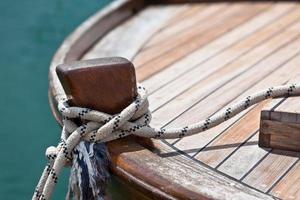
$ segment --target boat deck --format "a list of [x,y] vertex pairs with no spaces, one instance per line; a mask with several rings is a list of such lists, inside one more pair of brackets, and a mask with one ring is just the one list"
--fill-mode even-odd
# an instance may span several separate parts
[[[156,5],[147,7],[120,25],[105,36],[84,55],[83,59],[111,56],[121,56],[132,60],[135,65],[138,81],[148,89],[149,94],[150,108],[153,114],[151,126],[170,128],[193,123],[205,118],[219,111],[224,107],[258,90],[273,86],[295,81],[300,74],[300,4],[293,2],[233,2],[221,2],[219,3],[207,3],[168,5]],[[248,109],[235,117],[216,127],[203,133],[181,139],[167,140],[161,140],[162,145],[168,146],[164,150],[158,149],[151,150],[164,159],[175,160],[183,155],[187,161],[188,165],[203,165],[214,171],[262,193],[282,199],[300,199],[300,153],[268,149],[258,147],[258,136],[260,113],[263,107],[268,106],[277,110],[285,99],[279,99],[271,102],[264,102]],[[192,180],[186,185],[193,190],[199,189]],[[174,183],[181,177],[174,177]]]

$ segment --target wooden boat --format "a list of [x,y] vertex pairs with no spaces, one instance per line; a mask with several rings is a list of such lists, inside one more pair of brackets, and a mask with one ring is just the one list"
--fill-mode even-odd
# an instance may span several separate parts
[[[238,1],[226,2],[210,2],[175,0],[154,0],[150,1],[128,0],[117,0],[91,17],[75,30],[64,42],[55,55],[50,67],[50,79],[49,100],[55,118],[60,122],[60,116],[56,109],[57,97],[64,94],[55,72],[55,67],[59,64],[75,60],[114,56],[122,56],[132,61],[136,68],[137,78],[149,91],[150,108],[153,113],[152,126],[163,127],[175,127],[196,122],[221,109],[225,106],[260,89],[275,85],[279,85],[296,79],[300,72],[300,4],[296,2],[276,2],[268,1],[242,2]],[[113,172],[131,186],[142,192],[151,199],[300,199],[300,171],[299,152],[259,147],[258,141],[261,110],[281,111],[289,109],[297,110],[297,98],[292,100],[278,99],[253,106],[235,117],[216,127],[203,133],[181,139],[167,140],[149,140],[131,137],[109,142],[108,146],[112,161]]]

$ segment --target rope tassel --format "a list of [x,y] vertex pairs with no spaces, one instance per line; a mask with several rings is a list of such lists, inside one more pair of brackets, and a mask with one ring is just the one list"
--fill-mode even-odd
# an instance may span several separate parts
[[[276,87],[272,87],[249,96],[213,115],[212,116],[197,123],[179,128],[167,129],[152,128],[149,124],[151,120],[151,114],[148,108],[147,92],[144,87],[138,86],[138,95],[134,102],[133,102],[120,113],[116,115],[111,115],[98,111],[86,108],[74,107],[69,107],[65,98],[59,102],[58,108],[62,115],[64,125],[61,136],[61,141],[56,148],[51,147],[45,152],[50,162],[45,168],[35,191],[33,198],[35,200],[46,200],[50,199],[56,183],[63,167],[72,163],[69,192],[67,196],[68,200],[74,197],[77,199],[101,199],[99,196],[103,195],[105,184],[109,176],[107,169],[109,164],[109,158],[104,144],[102,143],[124,137],[132,134],[143,137],[164,139],[179,138],[199,133],[214,127],[227,120],[249,107],[266,99],[278,97],[286,97],[300,94],[300,86],[295,84],[291,84]],[[85,122],[78,127],[73,120],[78,118]]]
[[85,199],[96,200],[100,200],[104,199],[106,182],[108,181],[109,177],[108,167],[109,163],[109,158],[106,147],[104,143],[92,143],[81,141],[75,148],[73,152],[73,161],[69,183],[69,188],[68,193],[66,199],[69,200],[74,199],[78,200]]

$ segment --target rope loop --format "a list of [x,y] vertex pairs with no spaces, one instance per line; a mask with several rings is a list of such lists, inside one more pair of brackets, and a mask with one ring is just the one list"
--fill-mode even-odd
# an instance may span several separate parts
[[[151,118],[151,114],[148,109],[148,103],[146,89],[140,86],[138,89],[138,95],[134,101],[126,108],[120,113],[115,115],[109,115],[109,114],[87,108],[75,107],[69,107],[67,99],[62,99],[58,104],[58,111],[62,114],[64,127],[67,131],[67,132],[72,134],[79,133],[81,139],[90,142],[105,142],[120,138],[126,137],[136,130],[149,125]],[[52,146],[47,148],[46,152],[46,156],[51,164],[57,157],[58,152],[62,149],[62,150],[68,163],[72,160],[72,153],[66,145],[66,140],[70,135],[70,134],[63,138],[57,147]],[[80,120],[86,122],[78,126],[72,121],[77,118],[81,119]]]
[[[300,95],[300,86],[296,84],[282,85],[284,86],[271,87],[251,95],[223,109],[217,113],[197,123],[179,128],[166,129],[162,128],[153,128],[149,126],[151,119],[151,113],[148,108],[149,104],[147,98],[147,93],[144,87],[138,85],[138,95],[135,100],[120,113],[115,115],[109,115],[109,114],[87,108],[73,107],[69,106],[66,99],[61,99],[58,104],[58,109],[62,116],[63,127],[61,135],[61,141],[57,147],[49,147],[46,152],[46,156],[49,160],[49,164],[45,168],[35,191],[33,199],[38,200],[50,199],[53,190],[63,167],[72,161],[72,154],[75,147],[83,140],[93,143],[101,142],[105,142],[125,137],[131,134],[143,137],[162,139],[180,138],[205,131],[231,118],[242,111],[257,103],[269,98],[280,97],[286,97],[293,95]],[[78,126],[73,120],[79,118],[83,123]]]

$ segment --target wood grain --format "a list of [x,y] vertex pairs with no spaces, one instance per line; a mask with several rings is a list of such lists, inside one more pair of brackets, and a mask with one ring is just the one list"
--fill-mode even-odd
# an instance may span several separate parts
[[[54,103],[58,99],[65,95],[62,87],[55,72],[57,65],[78,60],[83,56],[85,52],[93,46],[99,39],[105,35],[112,29],[133,15],[139,10],[145,6],[142,1],[134,0],[119,0],[112,3],[105,9],[102,10],[92,16],[80,26],[68,37],[57,51],[52,60],[50,67],[50,71],[49,76],[50,82],[49,87],[51,96],[50,100]],[[55,105],[53,105],[54,116],[60,121]]]
[[[205,3],[201,3],[197,4],[193,4],[195,5],[190,4],[186,4],[183,6],[179,6],[184,8],[174,16],[170,19],[168,21],[165,25],[161,30],[163,30],[177,23],[182,20],[188,19],[194,15],[196,13],[200,12],[204,9],[208,7],[209,5]],[[168,6],[170,6],[169,4]],[[155,35],[154,36],[155,38]]]
[[296,151],[300,152],[300,114],[299,97],[291,97],[282,102],[275,110],[265,109],[262,112],[260,128],[260,138],[259,142],[260,146],[265,147],[286,150]]
[[[240,30],[239,28],[229,34],[225,34],[221,41],[216,42],[211,46],[204,47],[202,52],[196,56],[189,57],[189,59],[184,62],[176,64],[174,71],[169,71],[161,72],[164,76],[157,77],[143,83],[145,86],[149,86],[151,90],[154,86],[157,86],[166,79],[170,79],[173,75],[178,78],[176,79],[157,90],[148,98],[151,103],[151,110],[154,111],[180,94],[183,94],[185,91],[193,86],[197,85],[199,89],[195,91],[202,91],[206,88],[213,92],[213,88],[208,88],[207,82],[213,82],[210,78],[220,76],[219,84],[229,79],[233,76],[220,75],[222,73],[230,74],[239,73],[238,71],[243,69],[243,66],[253,63],[264,56],[268,55],[272,50],[269,46],[273,46],[277,48],[284,43],[288,41],[287,35],[293,36],[287,32],[292,32],[292,29],[285,30],[280,36],[275,34],[277,33],[285,27],[276,25],[285,24],[286,20],[278,20],[278,23],[275,23],[248,37],[247,36],[263,26],[253,22],[263,21],[268,16],[273,15],[276,20],[276,16],[270,12],[269,15],[256,18],[256,20],[246,23]],[[227,45],[233,45],[229,48],[224,50],[224,51],[208,60],[191,68],[196,60],[201,60],[200,58],[207,58],[206,52],[210,54],[209,52],[214,52],[215,50],[228,47]],[[181,76],[177,76],[176,73],[180,72],[186,68],[191,69]],[[224,68],[233,69],[226,72]],[[298,18],[300,18],[299,9],[298,10]],[[237,68],[237,71],[234,71],[233,68]],[[276,44],[277,40],[282,40]],[[275,35],[276,38],[270,38]],[[242,37],[246,37],[244,41]],[[218,84],[215,81],[214,84]],[[205,87],[201,87],[201,86],[205,85]],[[196,97],[197,93],[194,94]]]
[[[250,50],[252,48],[277,34],[283,30],[298,19],[300,15],[300,10],[299,6],[296,10],[292,10],[294,4],[282,4],[280,3],[272,8],[252,19],[223,35],[201,48],[172,64],[167,68],[143,81],[143,85],[147,88],[150,93],[152,93],[162,87],[177,83],[179,78],[193,69],[201,67],[203,70],[199,72],[199,76],[205,73],[211,73],[220,67],[230,62],[239,56]],[[182,91],[185,85],[179,85],[178,90]]]
[[[294,151],[296,151],[300,152],[300,136],[299,132],[300,128],[300,124],[292,122],[279,122],[272,120],[262,120],[261,133],[263,135],[270,135],[269,137],[269,141],[268,141],[263,142],[265,143],[260,143],[260,146],[265,147]],[[266,142],[269,144],[265,145]]]
[[[112,31],[110,32],[103,38],[96,43],[94,47],[87,52],[82,59],[89,59],[103,57],[111,57],[120,56],[132,60],[134,56],[138,53],[143,45],[147,41],[159,30],[163,27],[165,27],[166,23],[180,12],[186,8],[183,6],[169,6],[159,7],[151,6],[146,9],[142,12],[138,13],[118,26]],[[147,24],[147,26],[143,25]]]
[[300,193],[300,187],[299,189],[300,181],[300,162],[298,161],[297,163],[281,181],[272,189],[271,194],[277,197],[282,199],[293,200],[299,199]]
[[201,24],[205,23],[205,20],[211,20],[212,17],[222,10],[228,8],[228,4],[224,3],[222,3],[212,6],[205,6],[201,5],[201,7],[196,6],[191,8],[188,13],[187,13],[182,16],[183,13],[180,13],[178,17],[173,17],[163,30],[161,30],[156,34],[145,44],[145,48],[143,48],[138,56],[135,60],[139,65],[137,66],[139,66],[143,65],[139,63],[139,59],[144,59],[144,55],[143,54],[148,51],[156,45],[160,45],[170,38],[175,37],[176,37],[176,35],[184,33],[185,31],[195,27],[195,26],[199,26],[199,24]]
[[[196,30],[191,29],[187,34],[179,34],[180,38],[175,38],[166,44],[159,45],[156,49],[151,49],[151,52],[148,52],[151,58],[151,62],[147,62],[137,69],[137,73],[140,81],[145,79],[158,72],[176,61],[208,43],[231,29],[235,27],[254,16],[268,7],[269,5],[264,4],[255,6],[251,9],[248,10],[246,5],[236,6],[220,14],[219,19],[216,19],[215,27],[219,27],[217,29],[211,26],[215,24],[211,22],[207,25],[211,28],[205,27],[204,24],[201,24],[201,28],[197,28]],[[201,30],[205,30],[206,37],[197,37],[197,36]],[[228,21],[226,23],[222,23],[220,19]],[[136,61],[134,61],[135,66],[140,64]],[[240,14],[240,18],[235,16]],[[227,19],[226,14],[229,15]],[[247,12],[244,11],[247,10]]]
[[[179,155],[175,160],[172,156],[164,155],[164,152],[169,152],[168,147],[159,144],[158,148],[161,150],[159,155],[154,154],[148,150],[126,138],[121,140],[112,142],[109,148],[113,155],[112,159],[115,164],[113,167],[119,167],[123,169],[123,173],[127,173],[132,174],[137,180],[147,180],[147,187],[154,187],[158,193],[151,195],[156,199],[170,199],[161,196],[161,191],[173,197],[172,199],[192,199],[198,200],[207,199],[224,199],[224,195],[228,199],[240,199],[244,200],[251,199],[273,199],[269,196],[258,192],[244,186],[239,183],[234,183],[228,178],[216,173],[212,173],[212,171],[200,165],[195,165],[191,163],[191,161]],[[142,174],[139,172],[141,171],[145,172]],[[160,169],[158,170],[150,170],[152,169]]]
[[[168,127],[180,126],[187,123],[194,123],[206,117],[224,106],[232,100],[238,97],[241,91],[246,89],[277,68],[278,68],[294,56],[299,52],[299,39],[295,40],[300,34],[299,23],[286,31],[282,34],[265,43],[226,66],[222,68],[217,72],[200,81],[189,89],[170,101],[165,105],[154,113],[152,121],[153,125],[158,126],[164,125],[172,120]],[[196,73],[193,73],[194,78],[198,77]],[[151,104],[155,102],[149,98]],[[214,106],[206,106],[211,104],[212,101]],[[192,102],[188,104],[184,102]],[[191,77],[187,81],[193,78]]]
[[222,163],[218,163],[221,164],[217,169],[222,172],[238,180],[239,180],[243,177],[258,163],[262,160],[264,156],[266,156],[270,149],[258,148],[258,133],[257,133],[243,144],[240,148],[237,148],[235,152],[232,153],[232,155],[228,155],[227,159],[222,161],[224,162]]
[[[259,163],[264,156],[271,150],[269,149],[258,148],[258,133],[253,136],[238,148],[235,149],[233,153],[232,151],[230,156],[230,154],[225,155],[227,156],[222,162],[218,164],[217,169],[222,172],[238,180],[242,179],[255,165]],[[285,73],[288,69],[292,69],[293,66],[297,69],[295,65],[291,64],[294,62],[289,62],[286,66],[287,68],[282,68],[271,74],[256,86],[262,87],[268,83],[280,84],[280,81],[284,82],[289,78],[289,74]],[[280,99],[270,100],[270,103],[267,103],[268,106],[273,107],[280,103]],[[253,120],[259,121],[259,117]],[[281,77],[280,80],[274,77]],[[251,89],[257,90],[257,87]],[[238,130],[235,134],[239,134]],[[300,57],[298,59],[300,62]],[[275,81],[279,81],[278,83]],[[239,123],[238,121],[235,123]]]
[[[174,37],[165,38],[160,44],[147,49],[139,53],[135,58],[134,62],[137,67],[143,65],[158,56],[162,56],[163,54],[176,47],[184,43],[189,41],[198,35],[205,33],[206,29],[210,29],[216,25],[220,23],[219,21],[221,17],[228,18],[242,8],[247,6],[245,5],[235,5],[232,7],[230,7],[228,11],[224,13],[217,13],[211,17],[210,23],[203,20],[208,17],[204,11],[199,13],[198,17],[194,20],[190,18],[187,20],[190,24],[190,21],[194,21],[194,26],[189,27],[189,29],[184,28],[180,28],[187,23],[184,19],[182,22],[180,20],[175,27],[169,27],[176,31],[181,30],[180,34],[173,34]],[[152,39],[156,40],[154,39],[159,36],[157,36]],[[161,34],[164,35],[164,33]],[[167,30],[170,28],[166,29]]]
[[116,114],[120,112],[130,104],[133,102],[137,95],[137,90],[135,72],[133,64],[125,58],[117,57],[108,57],[106,58],[102,58],[72,62],[59,65],[56,69],[59,78],[71,106],[77,106],[96,110],[111,114]]
[[290,152],[286,152],[278,150],[272,150],[271,154],[268,156],[256,167],[251,172],[243,181],[244,182],[260,190],[265,192],[290,168],[298,159],[299,154],[294,153]]
[[[231,103],[234,99],[272,83],[281,83],[287,80],[289,75],[281,69],[294,69],[295,74],[299,70],[294,66],[288,66],[284,62],[291,63],[290,59],[296,56],[299,49],[299,41],[295,39],[299,33],[299,24],[294,24],[299,18],[299,6],[294,3],[273,3],[232,3],[228,16],[221,22],[215,21],[210,29],[204,32],[219,35],[209,36],[202,34],[195,38],[189,37],[189,45],[193,44],[193,38],[199,47],[183,47],[181,53],[170,53],[170,58],[166,58],[160,53],[156,54],[162,57],[162,64],[157,60],[159,67],[148,67],[140,66],[139,70],[149,70],[149,79],[143,83],[151,87],[151,95],[168,95],[167,101],[154,102],[154,106],[158,106],[157,112],[165,107],[167,102],[177,101],[177,107],[173,105],[168,112],[160,113],[176,117],[173,123],[162,118],[164,124],[170,123],[169,127],[176,126],[200,119],[212,111],[217,111],[224,105]],[[112,170],[129,184],[137,188],[152,199],[273,199],[269,195],[264,194],[249,187],[244,183],[239,183],[210,168],[184,155],[160,141],[153,140],[148,146],[152,151],[139,144],[141,140],[133,137],[108,143],[109,150],[112,157]],[[126,1],[113,6],[110,10],[88,21],[75,32],[62,46],[53,60],[50,76],[50,99],[53,110],[55,113],[55,98],[65,94],[61,91],[53,70],[56,65],[67,61],[81,59],[84,52],[91,50],[86,56],[93,55],[93,56],[117,53],[124,54],[131,58],[138,52],[147,52],[147,48],[158,48],[159,42],[148,47],[144,45],[148,38],[151,45],[151,35],[177,26],[176,21],[192,21],[193,16],[198,15],[194,10],[184,16],[184,11],[193,8],[193,4],[172,6],[160,5],[145,7],[142,1]],[[207,134],[202,135],[203,141],[199,141],[196,151],[219,134],[225,141],[229,141],[228,137],[222,136],[227,131],[238,126],[240,118],[248,118],[247,110],[237,117],[216,129],[212,138]],[[144,16],[151,16],[151,12],[163,16],[159,11],[166,11],[165,18],[161,24],[156,24],[154,19],[148,26],[137,30],[136,40],[129,41],[132,30],[140,28],[147,18],[140,19]],[[202,89],[198,83],[200,75],[205,79],[213,81],[221,77],[222,82],[201,85],[205,88],[204,93],[198,92]],[[170,88],[166,93],[161,93],[157,89],[172,81],[180,83]],[[193,9],[202,12],[217,4],[207,3]],[[288,171],[283,167],[271,183],[278,181]],[[219,156],[225,158],[239,152],[234,150]],[[185,147],[197,145],[197,138],[191,137],[194,143],[187,142]],[[292,155],[287,158],[281,166],[289,166]],[[239,70],[240,63],[243,69],[249,69],[255,64],[255,69],[244,72]],[[199,68],[208,67],[203,71],[199,70],[197,75],[194,71],[188,72],[194,68]],[[174,80],[183,73],[190,74],[183,79]],[[210,64],[202,65],[202,63],[210,60],[215,59]],[[209,102],[215,102],[218,106],[207,106]],[[215,71],[214,63],[218,63],[219,71]],[[214,69],[207,74],[201,75],[210,68]],[[210,87],[214,88],[208,96],[206,95]],[[225,76],[229,75],[230,79],[222,78],[222,71]],[[193,76],[197,82],[188,82]],[[240,8],[235,11],[231,10],[234,6]],[[216,166],[220,165],[220,170],[223,162],[219,162]],[[179,93],[188,91],[185,96]],[[234,87],[238,91],[233,91],[229,89]],[[263,73],[259,75],[259,66]],[[247,127],[240,126],[242,131]],[[122,47],[117,46],[119,40]],[[195,64],[187,67],[187,63]],[[267,78],[274,74],[273,79]],[[199,99],[205,100],[198,104]],[[122,33],[127,34],[122,39]],[[198,43],[202,37],[203,43]],[[274,161],[279,159],[274,155]],[[106,48],[100,49],[101,44]],[[165,64],[171,60],[172,64]],[[127,49],[122,44],[127,44]],[[119,24],[119,28],[113,28]],[[235,78],[241,74],[241,78]],[[129,19],[130,15],[135,18]],[[182,142],[178,141],[175,146]],[[151,77],[162,77],[157,79]],[[179,14],[183,15],[182,20]],[[256,53],[248,53],[252,51]]]
[[[300,74],[299,66],[300,62],[300,56],[297,56],[279,69],[275,71],[256,83],[255,85],[240,94],[238,98],[233,100],[228,104],[232,104],[233,102],[245,97],[256,91],[261,90],[272,85],[278,85],[283,84],[290,79],[291,76],[289,72],[293,71],[295,76]],[[228,129],[235,123],[239,123],[239,119],[247,112],[243,112],[232,119],[216,127],[201,134],[198,134],[190,137],[184,138],[174,145],[181,150],[186,151],[193,155],[214,138]],[[266,105],[271,107],[276,105],[282,100],[278,99],[272,101],[272,103]],[[254,118],[251,120],[256,120],[258,124],[259,118]],[[189,152],[192,148],[195,151]],[[239,132],[235,133],[238,134]]]
[[220,163],[232,152],[241,145],[256,132],[259,125],[259,122],[260,110],[264,107],[264,102],[253,109],[243,117],[239,121],[239,123],[234,124],[231,128],[226,131],[219,137],[214,141],[203,149],[200,153],[195,156],[195,158],[214,168]]
[[[193,123],[199,120],[209,113],[213,113],[216,107],[208,106],[211,101],[220,108],[226,105],[225,103],[238,97],[241,91],[246,89],[274,70],[279,68],[289,60],[299,53],[300,50],[299,45],[300,39],[294,40],[300,34],[300,29],[296,32],[294,28],[298,29],[300,24],[298,24],[284,34],[265,44],[264,44],[253,51],[227,66],[220,71],[230,70],[230,73],[237,74],[227,84],[223,83],[215,88],[218,90],[210,90],[212,91],[208,97],[198,103],[187,111],[186,111],[170,124],[170,126],[181,125],[185,122]],[[200,83],[191,88],[180,96],[177,97],[179,100],[182,95],[185,95],[185,99],[188,96],[197,94],[203,84]],[[173,110],[169,110],[169,113],[165,112],[165,118],[174,119],[174,115]],[[158,111],[160,112],[172,105],[171,102]],[[291,37],[294,32],[294,38],[288,38],[291,40],[286,40],[289,34]],[[154,113],[153,121],[156,122],[155,115],[157,113]],[[221,79],[217,79],[218,83],[220,83]],[[227,76],[221,78],[227,79]],[[196,116],[192,113],[198,113]],[[177,108],[177,114],[179,111],[177,106]]]

